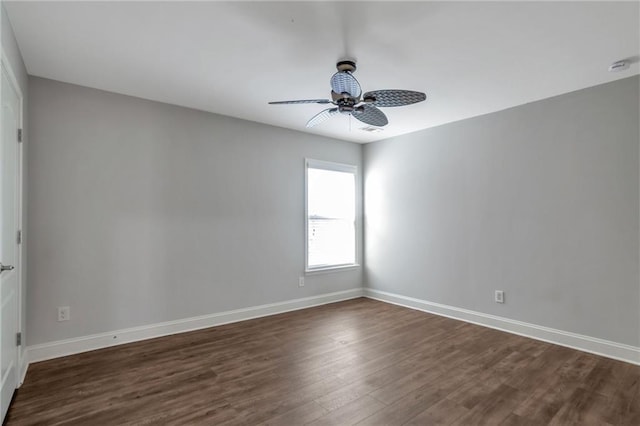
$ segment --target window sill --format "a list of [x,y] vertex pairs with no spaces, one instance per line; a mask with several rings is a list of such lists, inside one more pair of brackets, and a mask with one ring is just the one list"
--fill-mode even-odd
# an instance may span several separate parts
[[360,268],[360,264],[350,264],[346,265],[332,266],[310,269],[305,269],[305,275],[310,275],[326,273],[338,272],[357,269]]

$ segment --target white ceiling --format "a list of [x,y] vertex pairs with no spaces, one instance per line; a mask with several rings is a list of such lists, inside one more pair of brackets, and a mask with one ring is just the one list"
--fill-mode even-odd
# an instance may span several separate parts
[[[638,74],[639,32],[639,3],[581,2],[408,2],[257,2],[4,2],[29,74],[304,131],[306,121],[325,105],[268,105],[267,101],[328,97],[336,61],[347,56],[357,59],[358,69],[355,74],[365,91],[390,88],[425,91],[428,101],[400,108],[383,109],[391,121],[383,132],[372,134],[359,130],[365,124],[340,115],[309,131],[331,137],[360,142],[377,140],[511,107],[548,97]],[[608,73],[607,68],[613,61],[633,56],[636,60],[631,69],[620,73]]]

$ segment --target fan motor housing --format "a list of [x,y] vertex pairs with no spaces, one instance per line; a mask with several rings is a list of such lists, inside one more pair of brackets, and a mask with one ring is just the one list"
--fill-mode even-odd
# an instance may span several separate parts
[[337,70],[340,72],[355,72],[357,68],[355,62],[350,60],[342,60],[344,61],[339,61],[336,65]]

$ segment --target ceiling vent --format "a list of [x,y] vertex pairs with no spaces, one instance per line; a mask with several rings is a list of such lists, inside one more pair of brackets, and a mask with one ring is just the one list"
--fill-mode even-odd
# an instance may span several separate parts
[[628,61],[624,60],[619,61],[615,62],[609,66],[609,71],[612,72],[617,72],[629,69],[630,65]]
[[379,127],[371,126],[368,126],[360,128],[360,130],[371,133],[378,133],[383,131],[384,129]]

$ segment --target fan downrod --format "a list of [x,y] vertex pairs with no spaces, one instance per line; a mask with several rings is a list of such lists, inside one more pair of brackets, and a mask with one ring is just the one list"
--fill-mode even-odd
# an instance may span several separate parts
[[339,72],[350,72],[352,73],[356,71],[356,64],[354,61],[348,60],[345,60],[337,62],[336,67]]

